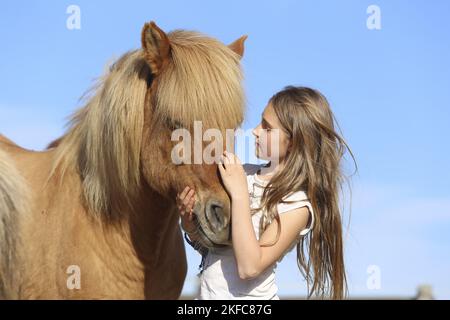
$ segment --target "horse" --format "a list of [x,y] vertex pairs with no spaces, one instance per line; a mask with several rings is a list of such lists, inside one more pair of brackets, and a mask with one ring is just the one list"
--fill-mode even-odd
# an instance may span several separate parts
[[230,245],[230,200],[222,183],[216,162],[195,164],[173,162],[170,152],[175,143],[170,134],[178,127],[192,132],[193,121],[201,121],[203,129],[214,128],[222,131],[240,126],[245,114],[245,99],[241,63],[246,35],[227,45],[200,32],[179,29],[166,33],[152,21],[144,24],[141,34],[141,48],[126,52],[110,66],[84,98],[83,106],[72,113],[65,133],[42,151],[26,150],[0,134],[0,297],[4,299],[179,299],[187,272],[186,254],[175,197],[188,184],[197,190],[197,200],[194,211],[202,245],[209,248]]

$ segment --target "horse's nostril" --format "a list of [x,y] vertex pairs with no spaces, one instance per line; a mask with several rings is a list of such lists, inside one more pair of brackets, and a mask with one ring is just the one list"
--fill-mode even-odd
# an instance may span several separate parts
[[212,205],[211,208],[212,211],[215,215],[217,220],[221,221],[222,219],[223,221],[223,210],[221,206],[216,205]]
[[216,230],[221,230],[226,226],[227,220],[224,214],[223,206],[220,204],[216,202],[211,202],[206,208],[206,216],[208,220],[212,227]]
[[222,210],[222,208],[218,205],[213,204],[212,206],[211,204],[211,209],[216,211],[217,210]]

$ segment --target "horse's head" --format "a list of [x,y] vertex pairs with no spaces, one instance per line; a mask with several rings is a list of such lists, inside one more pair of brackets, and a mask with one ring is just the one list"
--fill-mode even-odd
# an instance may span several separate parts
[[[230,200],[222,185],[217,165],[219,157],[227,146],[231,149],[233,141],[227,140],[225,129],[234,129],[241,124],[244,114],[244,96],[241,83],[242,79],[240,60],[243,54],[243,46],[246,36],[242,37],[228,46],[198,33],[179,30],[166,34],[152,22],[144,26],[142,33],[142,51],[150,70],[151,77],[145,99],[143,133],[141,147],[141,166],[144,176],[151,188],[161,193],[175,203],[175,195],[187,185],[196,188],[197,200],[194,210],[200,236],[204,245],[210,247],[223,244],[230,244]],[[183,142],[186,147],[180,158],[176,148]],[[216,129],[213,142],[207,129]],[[176,132],[188,135],[178,139]]]
[[[92,214],[102,220],[122,220],[128,208],[134,208],[142,189],[142,179],[146,180],[148,186],[174,204],[177,193],[189,185],[196,189],[198,200],[195,207],[195,214],[204,245],[209,247],[222,244],[230,244],[230,201],[221,183],[217,165],[219,156],[225,148],[224,141],[231,148],[231,142],[225,140],[225,129],[234,129],[241,124],[244,116],[244,98],[240,65],[245,37],[240,38],[228,46],[195,32],[179,30],[166,34],[153,23],[144,25],[142,33],[142,49],[128,52],[116,61],[100,80],[88,102],[72,116],[70,130],[50,145],[56,154],[49,178],[57,174],[62,178],[69,167],[75,167],[81,178],[85,202]],[[181,141],[173,141],[172,134],[176,128],[185,128],[192,138],[185,151],[191,150],[193,157],[180,162],[173,155],[174,147]],[[206,130],[216,128],[222,135],[212,135]],[[211,152],[208,140],[215,139],[216,144]],[[194,121],[199,121],[201,130],[194,130]],[[200,142],[200,155],[195,147]]]

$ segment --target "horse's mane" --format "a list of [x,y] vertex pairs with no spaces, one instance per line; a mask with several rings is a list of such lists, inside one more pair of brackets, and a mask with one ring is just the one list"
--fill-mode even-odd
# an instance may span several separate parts
[[[128,205],[140,186],[140,155],[143,128],[145,97],[152,75],[141,49],[126,53],[113,64],[107,73],[100,78],[85,106],[75,112],[71,117],[68,130],[61,139],[55,142],[55,159],[47,182],[54,176],[63,177],[68,168],[76,169],[81,177],[86,202],[91,212],[99,218],[105,215],[111,219],[124,204]],[[192,31],[177,30],[167,34],[171,44],[171,54],[169,63],[158,77],[158,85],[154,100],[154,115],[178,122],[187,128],[192,128],[194,120],[201,120],[203,128],[235,128],[241,124],[244,116],[244,96],[241,83],[242,77],[238,55],[218,41]]]
[[0,299],[12,299],[17,298],[13,289],[16,285],[21,272],[15,266],[20,238],[19,221],[29,212],[29,189],[28,185],[23,177],[15,167],[12,160],[4,153],[0,150]]

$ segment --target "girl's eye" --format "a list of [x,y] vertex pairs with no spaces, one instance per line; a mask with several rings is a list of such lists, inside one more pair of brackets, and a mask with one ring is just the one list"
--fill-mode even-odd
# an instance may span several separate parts
[[270,132],[272,128],[268,127],[266,122],[263,120],[262,119],[261,124],[262,129],[266,130],[266,131]]

